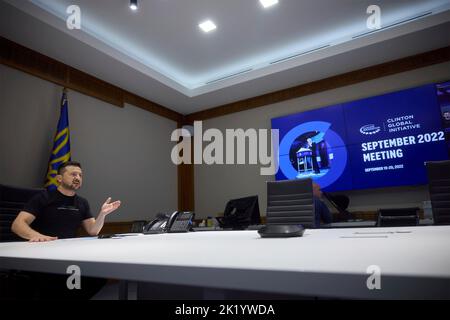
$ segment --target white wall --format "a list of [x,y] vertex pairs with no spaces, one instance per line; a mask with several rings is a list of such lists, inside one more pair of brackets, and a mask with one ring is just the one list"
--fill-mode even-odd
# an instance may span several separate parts
[[[123,201],[122,207],[116,212],[108,217],[108,221],[128,221],[140,219],[149,219],[159,212],[169,212],[177,209],[177,168],[171,163],[170,154],[173,144],[170,140],[170,134],[177,127],[175,122],[130,105],[120,108],[82,94],[69,90],[68,96],[72,159],[82,162],[84,174],[84,184],[79,194],[87,198],[96,216],[102,202],[109,196]],[[26,187],[42,187],[60,110],[61,87],[22,72],[0,65],[0,183]]]
[[[365,82],[294,99],[263,107],[211,119],[203,121],[203,130],[210,128],[219,128],[225,135],[225,129],[241,128],[270,129],[272,118],[341,103],[421,85],[450,79],[450,62],[436,65]],[[259,165],[195,165],[195,196],[196,212],[198,217],[215,216],[223,211],[226,203],[229,199],[258,194],[261,214],[265,216],[266,204],[266,181],[273,180],[274,176],[260,176],[259,171]],[[356,211],[363,210],[375,210],[379,208],[411,206],[422,206],[422,202],[428,199],[428,192],[425,185],[415,187],[388,188],[346,192],[350,199],[350,210]]]

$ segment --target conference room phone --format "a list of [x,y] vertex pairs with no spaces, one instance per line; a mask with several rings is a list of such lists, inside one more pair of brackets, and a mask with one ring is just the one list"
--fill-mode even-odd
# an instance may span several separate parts
[[159,214],[156,219],[147,224],[144,228],[143,231],[144,234],[159,233],[167,232],[171,233],[180,232],[187,232],[191,228],[195,213],[188,211],[176,211],[169,216],[163,214]]

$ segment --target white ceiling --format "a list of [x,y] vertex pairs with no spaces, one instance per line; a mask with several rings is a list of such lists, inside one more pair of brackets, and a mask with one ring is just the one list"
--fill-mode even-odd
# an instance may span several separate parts
[[[186,114],[297,85],[368,66],[450,45],[450,0],[397,0],[375,1],[381,8],[382,29],[359,37],[353,37],[370,31],[365,24],[369,15],[365,12],[373,0],[281,0],[273,7],[264,10],[258,0],[140,0],[138,12],[133,12],[128,8],[129,0],[79,0],[75,3],[81,8],[81,30],[69,30],[66,26],[66,8],[75,2],[68,0],[0,0],[0,35],[181,113]],[[214,20],[217,30],[207,34],[200,31],[197,24],[207,19]],[[307,53],[300,53],[324,46],[328,47]]]

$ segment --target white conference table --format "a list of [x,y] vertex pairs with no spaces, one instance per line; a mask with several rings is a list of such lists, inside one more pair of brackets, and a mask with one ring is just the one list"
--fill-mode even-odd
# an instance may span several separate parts
[[[371,220],[357,220],[353,221],[335,222],[334,222],[327,224],[322,224],[321,227],[324,228],[361,228],[372,227],[376,227],[377,223],[377,221]],[[433,225],[434,223],[433,219],[420,219],[419,222],[419,226],[426,226]]]
[[[103,239],[89,238],[67,239],[41,243],[16,242],[10,243],[0,243],[0,268],[65,274],[68,265],[79,265],[82,275],[150,283],[198,287],[216,290],[236,290],[315,297],[394,299],[450,298],[450,226],[423,226],[419,227],[331,229],[307,229],[303,237],[291,238],[261,238],[256,231],[218,231],[127,236],[119,238]],[[378,266],[381,272],[381,289],[369,290],[367,286],[367,268],[372,265]]]

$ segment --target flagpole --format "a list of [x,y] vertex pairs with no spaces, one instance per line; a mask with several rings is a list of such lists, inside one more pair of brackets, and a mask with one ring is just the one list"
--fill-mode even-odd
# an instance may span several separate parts
[[48,169],[46,178],[45,187],[49,190],[53,190],[57,188],[58,184],[56,178],[58,168],[61,164],[65,162],[70,161],[71,157],[70,143],[69,122],[68,115],[67,88],[63,87],[62,97],[60,105],[60,116],[58,121],[56,133],[53,140],[53,146],[48,165]]

